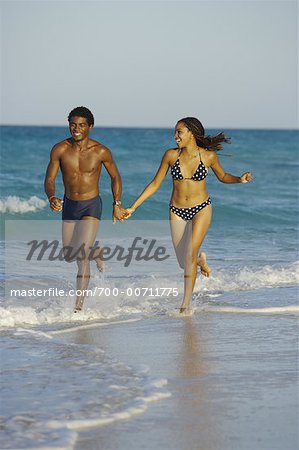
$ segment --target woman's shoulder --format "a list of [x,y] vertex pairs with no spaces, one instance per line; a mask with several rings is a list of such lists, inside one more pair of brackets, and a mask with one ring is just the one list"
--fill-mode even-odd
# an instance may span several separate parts
[[209,166],[213,164],[218,158],[217,156],[217,152],[213,150],[201,149],[201,154],[204,158],[205,159],[203,160],[207,162]]
[[177,148],[171,148],[167,150],[166,150],[163,158],[172,165],[175,162],[179,155],[179,149]]

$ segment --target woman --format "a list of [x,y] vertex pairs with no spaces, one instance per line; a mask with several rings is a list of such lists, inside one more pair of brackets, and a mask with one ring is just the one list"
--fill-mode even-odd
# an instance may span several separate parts
[[173,181],[173,190],[170,203],[170,210],[169,214],[172,240],[180,267],[184,269],[184,296],[180,309],[180,313],[187,313],[195,283],[198,264],[202,274],[209,277],[211,272],[206,262],[206,256],[203,252],[199,255],[199,251],[211,223],[212,210],[211,201],[206,188],[206,178],[210,167],[218,179],[224,183],[249,183],[252,179],[251,172],[246,172],[240,177],[226,173],[219,162],[216,151],[222,149],[221,143],[230,141],[222,132],[214,137],[206,136],[204,128],[198,119],[191,117],[178,120],[175,130],[175,138],[178,148],[166,150],[159,168],[153,180],[144,190],[131,207],[126,209],[127,218],[147,199],[157,191],[170,168]]

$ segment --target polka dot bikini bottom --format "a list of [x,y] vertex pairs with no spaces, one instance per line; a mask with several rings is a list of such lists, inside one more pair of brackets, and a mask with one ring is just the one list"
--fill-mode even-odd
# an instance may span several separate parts
[[193,207],[187,208],[178,208],[170,204],[170,211],[171,211],[175,214],[180,217],[187,222],[193,218],[197,213],[207,206],[211,204],[211,199],[210,196],[207,200],[200,204]]

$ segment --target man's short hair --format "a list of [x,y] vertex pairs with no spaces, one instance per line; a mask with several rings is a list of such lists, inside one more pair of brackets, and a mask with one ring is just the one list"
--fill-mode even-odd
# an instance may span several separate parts
[[82,106],[74,108],[69,114],[68,117],[68,122],[70,123],[71,118],[75,116],[87,118],[86,119],[89,126],[94,125],[94,117],[90,110],[87,108],[83,106]]

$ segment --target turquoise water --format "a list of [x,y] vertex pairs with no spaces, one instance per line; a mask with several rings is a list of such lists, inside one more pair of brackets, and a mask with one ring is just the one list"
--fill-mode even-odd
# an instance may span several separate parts
[[[298,131],[264,130],[227,130],[232,139],[232,144],[226,146],[225,151],[219,153],[221,162],[226,171],[238,175],[248,170],[253,171],[254,181],[249,185],[226,185],[219,182],[211,171],[208,177],[208,190],[213,202],[213,223],[208,237],[227,243],[232,252],[243,251],[243,243],[250,241],[251,245],[247,251],[266,255],[273,254],[273,260],[296,261],[298,252],[298,199],[299,195],[298,178]],[[58,127],[22,127],[2,126],[1,131],[1,168],[2,174],[1,183],[0,211],[2,215],[2,237],[3,235],[3,219],[60,220],[58,216],[51,212],[46,201],[43,189],[43,183],[50,150],[55,143],[68,136],[68,128]],[[155,174],[165,150],[174,146],[173,130],[165,129],[94,128],[91,136],[109,147],[112,151],[123,180],[123,204],[129,206]],[[169,173],[159,191],[135,212],[134,219],[168,220],[168,204],[171,193],[171,178]],[[110,219],[112,198],[109,177],[103,168],[100,186],[103,202],[103,219]],[[63,187],[60,174],[57,178],[57,195],[63,196]],[[210,134],[220,130],[207,130]]]
[[[274,288],[297,281],[298,240],[298,199],[299,195],[298,176],[298,131],[264,130],[226,130],[232,141],[219,156],[224,169],[232,174],[239,175],[248,170],[253,172],[253,182],[249,184],[221,184],[210,170],[206,184],[213,203],[213,218],[211,227],[204,243],[204,249],[212,266],[214,277],[205,285],[206,279],[198,283],[212,293],[237,291],[245,289],[261,289],[270,287]],[[24,127],[2,126],[1,130],[2,162],[0,210],[2,214],[2,235],[5,221],[53,220],[60,226],[60,214],[53,213],[49,208],[43,189],[44,177],[50,150],[55,143],[69,136],[67,127]],[[123,180],[123,203],[128,206],[152,179],[166,149],[174,146],[173,129],[157,129],[95,128],[92,132],[92,137],[109,147],[112,151]],[[171,177],[168,173],[161,188],[136,211],[132,218],[155,223],[165,221],[168,237],[168,205],[172,188]],[[105,224],[109,228],[112,199],[109,177],[103,167],[100,189],[104,207],[103,214],[102,236]],[[59,275],[65,284],[74,282],[74,269],[63,263],[59,265]],[[7,267],[20,260],[23,248],[16,245],[6,262]],[[133,223],[131,219],[115,229],[125,242],[125,233]],[[113,272],[121,285],[122,278],[117,266],[112,266],[111,273],[107,272],[106,281]],[[63,197],[63,186],[60,174],[57,178],[56,194]],[[34,268],[35,275],[42,280],[44,268]],[[181,277],[174,273],[175,283],[182,289]],[[207,130],[211,135],[220,130]],[[144,224],[140,222],[140,229],[140,233]],[[52,269],[46,268],[49,275]],[[17,316],[15,311],[12,320]]]
[[[220,155],[221,162],[225,170],[238,175],[250,169],[254,175],[254,182],[249,185],[225,185],[218,182],[212,172],[208,178],[208,189],[213,201],[214,212],[213,229],[226,235],[231,228],[240,236],[249,231],[259,237],[269,237],[269,233],[280,234],[280,239],[288,245],[297,245],[296,228],[298,224],[297,216],[298,190],[298,131],[262,130],[228,130],[227,134],[231,136],[232,142]],[[5,219],[59,219],[48,208],[43,190],[43,182],[51,147],[57,142],[68,136],[68,129],[61,127],[22,127],[2,126],[1,131],[1,172],[2,170],[0,209]],[[174,146],[173,130],[163,129],[94,128],[91,136],[109,147],[112,151],[123,180],[123,203],[128,206],[151,180],[155,173],[165,150]],[[167,207],[171,192],[171,181],[169,173],[159,191],[139,208],[133,218],[138,219],[168,219]],[[104,169],[100,185],[104,205],[103,219],[110,219],[112,201],[109,178]],[[60,175],[57,181],[57,194],[63,196],[63,188]],[[207,130],[211,133],[219,130]],[[294,247],[293,259],[296,252]]]
[[[13,241],[10,253],[2,260],[0,323],[3,346],[2,360],[4,373],[1,395],[1,425],[4,432],[1,448],[35,448],[38,441],[39,448],[74,448],[77,437],[76,429],[116,422],[124,418],[131,420],[146,409],[147,402],[168,397],[167,380],[158,380],[136,367],[129,367],[120,360],[113,360],[97,346],[65,343],[58,335],[65,328],[93,324],[97,321],[106,326],[113,322],[139,321],[142,326],[144,319],[165,317],[174,318],[181,298],[170,296],[166,298],[122,294],[99,299],[88,299],[83,313],[78,317],[72,313],[75,298],[50,295],[40,298],[9,296],[4,294],[4,278],[11,278],[4,268],[16,266],[24,254],[24,244]],[[273,314],[293,323],[298,312],[298,131],[262,130],[226,130],[233,142],[219,156],[225,171],[238,175],[250,170],[255,178],[251,184],[226,185],[219,182],[210,170],[207,182],[209,194],[213,202],[213,222],[204,244],[213,272],[211,280],[198,278],[192,302],[195,317],[203,313],[222,315],[224,323],[241,314],[250,341],[249,315],[258,314],[266,330]],[[4,255],[4,220],[22,221],[45,220],[60,221],[60,216],[51,212],[43,191],[43,183],[51,146],[69,135],[66,127],[24,127],[2,126],[1,131],[1,184],[0,207],[2,218],[0,251]],[[95,128],[91,136],[111,149],[123,179],[123,204],[129,206],[155,174],[165,150],[174,146],[173,130],[153,129]],[[171,193],[171,178],[169,173],[159,191],[136,211],[134,219],[152,221],[154,231],[159,221],[168,221],[168,205]],[[75,285],[76,268],[59,261],[54,267],[36,266],[32,277],[43,285],[46,272],[50,285],[66,289]],[[162,288],[166,285],[177,288],[181,297],[183,286],[182,274],[176,269],[170,274],[160,278],[149,273],[141,278],[131,273],[129,281],[131,287],[143,286],[149,289]],[[92,277],[91,287],[106,286],[120,290],[128,281],[115,266],[108,265],[105,275]],[[110,220],[112,199],[109,178],[103,169],[100,185],[104,208],[103,219]],[[67,381],[70,369],[79,382],[74,392]],[[284,319],[276,321],[275,334],[283,336]],[[64,196],[60,174],[57,180],[57,195]],[[127,224],[118,227],[121,238]],[[207,130],[212,133],[220,130]]]

